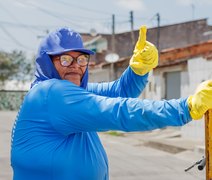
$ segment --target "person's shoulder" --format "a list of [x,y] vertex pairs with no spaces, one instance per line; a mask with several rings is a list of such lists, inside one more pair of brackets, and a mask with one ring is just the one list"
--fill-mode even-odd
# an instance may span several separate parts
[[41,89],[49,89],[51,91],[56,91],[60,92],[72,90],[70,91],[78,90],[76,91],[81,90],[82,90],[82,88],[67,80],[51,79],[52,80],[48,80],[41,83],[40,86]]
[[40,82],[35,85],[34,86],[32,89],[33,90],[34,89],[38,89],[36,90],[41,89],[49,89],[49,86],[50,88],[53,84],[58,83],[60,83],[61,80],[57,79],[50,79],[48,80],[47,80]]
[[62,81],[64,80],[54,79],[50,79],[48,80],[47,80],[40,82],[33,86],[30,90],[30,92],[41,91],[47,91],[53,86],[57,84],[58,85],[65,83]]
[[81,91],[85,91],[86,90],[82,88],[67,80],[51,79],[50,80],[46,80],[37,84],[36,86],[31,89],[31,91],[38,92],[38,91],[41,92],[46,92],[63,93],[65,90],[65,92],[72,91],[72,93]]
[[37,87],[39,89],[48,89],[52,87],[57,88],[67,86],[72,86],[72,83],[66,80],[54,79],[49,79],[51,80],[46,80],[38,84]]

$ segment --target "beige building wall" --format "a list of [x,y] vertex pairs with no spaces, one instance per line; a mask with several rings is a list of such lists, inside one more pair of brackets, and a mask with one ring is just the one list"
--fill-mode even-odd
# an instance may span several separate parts
[[[201,82],[205,80],[212,79],[212,60],[207,60],[201,57],[199,57],[188,61],[188,70],[189,86],[185,87],[187,86],[184,87],[182,93],[191,94],[193,94],[196,88]],[[202,119],[203,120],[194,121],[190,123],[182,128],[182,136],[185,137],[197,138],[204,139],[204,120]]]
[[90,69],[89,72],[89,82],[108,82],[110,78],[110,69],[105,69],[100,68],[96,69]]
[[[160,68],[155,69],[153,73],[152,71],[149,76],[149,82],[141,98],[147,98],[151,99],[158,100],[164,99],[165,95],[165,81],[164,74],[167,72],[181,71],[181,97],[186,97],[194,93],[197,86],[203,81],[208,79],[212,79],[212,60],[207,60],[202,57],[197,57],[199,58],[194,58],[187,61],[187,65],[185,64]],[[194,121],[182,127],[182,136],[186,138],[191,138],[204,139],[204,120],[202,119],[203,120]]]

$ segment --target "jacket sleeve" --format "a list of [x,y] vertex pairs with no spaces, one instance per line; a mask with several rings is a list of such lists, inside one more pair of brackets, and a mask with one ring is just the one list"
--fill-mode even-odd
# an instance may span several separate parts
[[130,67],[128,67],[124,72],[120,78],[115,81],[111,82],[95,83],[88,83],[87,91],[88,89],[88,91],[98,95],[110,97],[130,97],[134,98],[139,96],[145,87],[148,81],[147,78],[148,78],[148,74],[144,75],[145,76],[140,76],[136,74],[132,71]]
[[164,101],[159,101],[143,100],[136,98],[120,98],[122,97],[113,98],[105,97],[96,95],[85,90],[68,82],[61,83],[60,81],[52,86],[49,92],[46,104],[48,110],[49,120],[54,128],[59,132],[65,135],[73,133],[95,131],[119,130],[124,131],[145,131],[168,126],[181,126],[191,121],[186,100],[187,99],[183,99]]

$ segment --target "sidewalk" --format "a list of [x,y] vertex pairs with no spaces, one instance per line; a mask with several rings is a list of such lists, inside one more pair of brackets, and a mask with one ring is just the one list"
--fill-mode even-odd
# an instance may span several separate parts
[[12,170],[10,166],[10,149],[11,135],[11,131],[16,115],[17,112],[4,112],[0,111],[0,149],[0,180],[11,180],[12,178]]
[[129,133],[119,133],[120,136],[111,135],[107,133],[101,133],[100,136],[104,145],[109,158],[110,176],[111,180],[157,180],[194,180],[196,179],[201,180],[205,180],[205,168],[202,172],[198,170],[197,166],[190,170],[191,171],[185,172],[184,170],[192,165],[196,162],[200,160],[204,154],[204,142],[193,139],[184,139],[180,137],[180,129],[167,128],[169,129],[156,130],[151,132]]
[[[125,141],[133,146],[143,146],[148,147],[162,151],[166,152],[175,156],[182,156],[183,154],[187,154],[188,151],[192,153],[192,157],[186,156],[186,158],[185,159],[193,161],[195,161],[195,157],[193,156],[197,155],[200,159],[204,156],[205,152],[205,147],[204,140],[187,138],[182,138],[180,128],[165,128],[167,129],[162,129],[154,130],[150,132],[144,132],[128,133],[120,132],[121,136],[119,137],[125,137]],[[198,156],[201,155],[200,157]]]
[[204,140],[184,138],[181,137],[181,132],[179,128],[168,128],[164,129],[161,129],[150,132],[132,133],[126,134],[126,136],[137,139],[141,144],[145,146],[154,148],[168,152],[174,154],[182,152],[188,150],[197,152],[205,154],[204,153]]

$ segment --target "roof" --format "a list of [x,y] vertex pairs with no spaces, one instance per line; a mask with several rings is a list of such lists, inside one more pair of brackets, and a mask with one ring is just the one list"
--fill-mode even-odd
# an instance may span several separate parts
[[[202,57],[206,59],[207,60],[212,60],[212,40],[210,40],[208,41],[180,48],[178,48],[166,49],[160,52],[159,59],[159,65],[157,66],[158,68],[168,66],[180,64],[185,63],[187,63],[188,60],[192,58],[198,57]],[[130,62],[129,61],[131,57],[129,56],[121,58],[116,62],[115,61],[116,66],[121,66],[121,64],[125,64]],[[96,65],[92,68],[101,68],[105,66],[108,66],[112,63],[110,63],[105,62],[100,64],[98,66]]]
[[212,60],[212,40],[211,40],[204,42],[188,46],[180,48],[171,49],[167,49],[160,52],[160,54],[159,67],[164,66],[168,66],[170,65],[182,63],[192,58],[201,56],[208,60]]
[[88,39],[90,40],[86,39],[88,40],[84,42],[84,46],[87,46],[94,43],[103,37],[101,35],[97,35],[99,36],[96,36],[92,38]]

